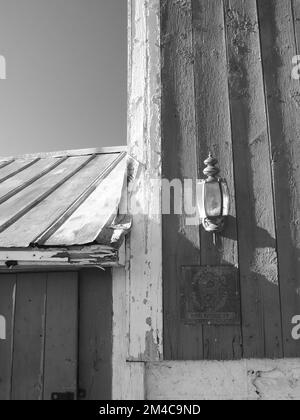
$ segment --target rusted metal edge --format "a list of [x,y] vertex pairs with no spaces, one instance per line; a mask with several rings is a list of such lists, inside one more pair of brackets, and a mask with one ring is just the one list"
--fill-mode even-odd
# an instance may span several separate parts
[[68,156],[64,156],[66,157],[61,158],[53,164],[36,175],[29,180],[23,183],[23,184],[9,192],[2,197],[0,197],[0,205],[2,204],[15,195],[34,183],[36,181],[44,176],[50,172],[61,164],[68,159]]
[[6,248],[0,250],[0,269],[8,270],[16,269],[23,267],[80,267],[97,266],[102,267],[119,266],[123,263],[119,261],[119,255],[118,251],[111,247],[99,245],[88,246],[63,248],[49,248],[45,249],[35,248],[5,249]]
[[20,168],[16,170],[11,173],[0,179],[0,184],[16,175],[23,171],[31,166],[32,166],[40,160],[39,156],[38,158],[36,158],[32,161],[26,164]]
[[39,196],[39,197],[29,204],[10,219],[0,226],[0,234],[22,217],[32,209],[39,204],[45,199],[71,178],[75,175],[84,167],[94,159],[97,155],[95,154],[91,156],[84,162],[60,181],[48,190]]
[[96,189],[100,184],[112,171],[126,156],[126,152],[122,152],[119,156],[98,175],[91,183],[86,189],[55,221],[42,233],[36,238],[32,241],[31,245],[37,244],[41,246],[45,244],[45,243],[66,221]]
[[56,158],[67,156],[70,157],[90,155],[99,154],[113,154],[122,152],[127,151],[127,146],[116,146],[112,147],[93,148],[83,149],[67,150],[61,151],[47,152],[43,152],[13,156],[0,156],[0,159],[6,160],[10,159],[14,160],[19,159],[41,158],[47,158],[51,157]]
[[15,159],[12,159],[8,160],[4,162],[3,161],[0,165],[0,169],[1,169],[7,166],[15,161]]

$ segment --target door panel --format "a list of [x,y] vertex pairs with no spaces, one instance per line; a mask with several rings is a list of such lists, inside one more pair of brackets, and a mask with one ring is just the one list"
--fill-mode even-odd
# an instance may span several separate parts
[[80,271],[80,294],[79,345],[79,388],[84,392],[81,392],[81,399],[90,400],[111,400],[112,364],[112,291],[111,272],[107,270],[103,272],[98,269]]
[[73,393],[75,400],[77,391],[77,353],[78,321],[78,288],[77,273],[54,273],[48,275],[47,288],[46,321],[45,359],[44,378],[44,400],[51,400],[54,393],[57,394]]
[[86,269],[79,272],[68,272],[0,274],[0,400],[32,400],[75,399],[98,400],[111,398],[112,366],[112,287],[110,270]]
[[0,400],[50,400],[54,393],[58,399],[76,399],[77,391],[78,339],[78,273],[29,273],[13,275],[0,275],[0,315],[6,319],[6,337],[0,341]]
[[45,328],[45,321],[47,274],[18,274],[17,281],[15,320],[14,331],[13,362],[12,383],[12,400],[41,400],[43,396],[43,376]]
[[15,304],[15,299],[16,275],[2,275],[0,282],[0,314],[5,321],[5,339],[0,339],[0,400],[9,400],[11,393],[11,377],[12,361],[13,339],[14,312]]

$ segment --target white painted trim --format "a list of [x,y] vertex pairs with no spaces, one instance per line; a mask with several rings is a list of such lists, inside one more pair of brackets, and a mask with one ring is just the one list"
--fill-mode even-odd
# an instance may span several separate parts
[[134,191],[130,194],[147,209],[143,215],[134,214],[132,230],[126,241],[126,260],[125,269],[113,269],[113,399],[133,399],[140,400],[145,399],[145,361],[150,360],[157,361],[163,358],[162,335],[163,318],[162,311],[162,246],[161,195],[154,196],[151,183],[152,179],[161,179],[161,62],[160,39],[160,0],[128,0],[128,44],[129,48],[128,111],[128,152],[140,165]]
[[253,360],[227,361],[169,361],[158,363],[150,363],[146,365],[145,380],[145,398],[152,400],[269,400],[300,400],[300,359],[262,360]]
[[146,209],[145,214],[133,216],[133,227],[127,245],[126,251],[128,268],[126,277],[127,291],[127,311],[130,328],[128,332],[129,341],[128,346],[128,360],[135,361],[158,360],[162,358],[162,236],[161,211],[161,196],[154,196],[151,180],[156,179],[161,179],[161,61],[160,38],[160,0],[130,0],[129,5],[129,73],[128,124],[128,151],[130,155],[142,164],[135,194],[135,200],[141,203]]

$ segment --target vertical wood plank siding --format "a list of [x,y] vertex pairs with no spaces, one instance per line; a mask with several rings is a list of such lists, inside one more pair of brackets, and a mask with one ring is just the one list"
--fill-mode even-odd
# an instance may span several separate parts
[[[300,314],[300,298],[299,294],[300,276],[300,184],[300,101],[299,81],[291,79],[292,59],[298,53],[294,17],[296,18],[299,8],[299,2],[273,0],[272,2],[258,1],[261,35],[262,51],[269,122],[272,157],[277,238],[282,315],[284,353],[286,357],[300,356],[300,342],[293,339],[291,333],[291,323],[294,316]],[[297,6],[293,11],[293,5]]]
[[[231,129],[227,69],[226,48],[226,36],[224,24],[224,10],[222,0],[213,0],[209,2],[205,0],[193,1],[193,20],[195,67],[196,114],[197,118],[198,170],[198,178],[203,178],[203,162],[211,151],[218,160],[222,175],[227,179],[231,195],[231,212],[225,235],[219,237],[217,247],[213,243],[213,236],[200,228],[200,246],[201,265],[238,265],[237,235],[235,207],[235,189],[233,171],[233,161],[231,137]],[[241,328],[236,326],[203,326],[204,346],[204,358],[209,359],[233,359],[241,357]]]
[[[162,5],[162,18],[163,36],[162,40],[163,58],[162,78],[163,82],[162,125],[164,154],[163,159],[163,178],[171,180],[176,179],[197,179],[197,146],[194,87],[194,70],[192,22],[192,6],[191,1],[175,1],[163,0]],[[183,215],[163,215],[163,255],[165,326],[164,330],[165,354],[166,359],[173,357],[180,359],[195,359],[203,357],[202,327],[197,325],[193,328],[180,323],[180,312],[178,308],[178,301],[180,294],[180,285],[181,265],[187,265],[200,264],[200,255],[199,250],[200,244],[199,231],[193,227],[187,226]]]
[[82,270],[79,275],[80,276],[79,299],[79,389],[85,391],[80,399],[89,400],[109,400],[113,397],[111,392],[112,384],[112,278],[110,269],[103,272],[99,269],[91,269],[89,270]]
[[242,285],[241,292],[243,328],[243,356],[248,357],[262,357],[277,358],[282,356],[282,347],[280,299],[278,280],[274,214],[272,194],[272,183],[267,121],[265,103],[256,0],[225,0],[225,10],[228,46],[229,80],[235,176],[237,210],[240,280]]
[[[214,246],[211,235],[196,226],[187,226],[183,215],[163,215],[164,353],[165,359],[219,359],[300,357],[300,341],[292,338],[292,317],[300,314],[300,165],[300,82],[291,78],[293,56],[300,54],[300,0],[161,0],[162,83],[162,131],[163,177],[170,180],[202,178],[203,162],[210,149],[220,162],[221,176],[227,177],[232,199],[232,206],[227,228]],[[230,265],[238,267],[240,276],[241,312],[241,327],[189,325],[180,320],[180,289],[182,265]]]

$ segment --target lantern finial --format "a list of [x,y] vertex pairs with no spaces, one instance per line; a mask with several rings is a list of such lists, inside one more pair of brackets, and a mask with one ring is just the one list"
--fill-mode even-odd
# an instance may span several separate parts
[[217,176],[220,172],[220,170],[217,166],[218,164],[218,160],[214,158],[211,152],[210,152],[208,157],[204,162],[204,163],[206,166],[206,167],[203,172],[206,177],[207,175],[207,182],[210,182],[217,181]]

